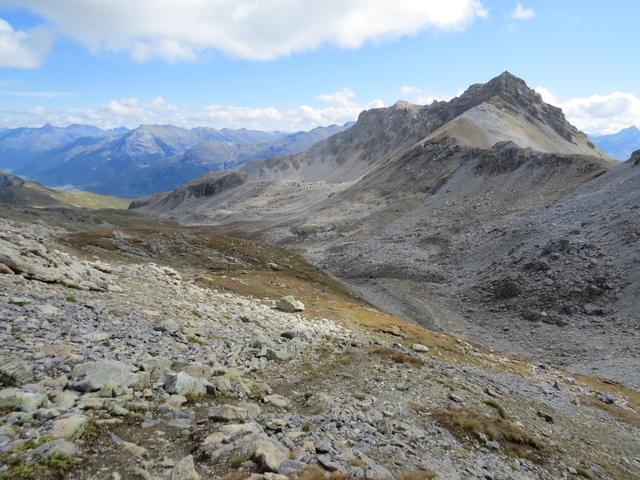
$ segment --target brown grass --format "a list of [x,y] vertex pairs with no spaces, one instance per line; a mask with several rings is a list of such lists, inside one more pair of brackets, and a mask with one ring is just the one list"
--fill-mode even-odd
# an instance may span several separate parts
[[345,474],[337,472],[332,472],[330,473],[326,472],[317,466],[310,466],[304,470],[300,476],[300,480],[348,480],[349,477]]
[[386,347],[375,347],[368,350],[370,353],[378,355],[389,358],[395,362],[395,363],[404,364],[421,365],[425,362],[419,357],[407,354],[398,350]]
[[581,404],[584,405],[599,409],[613,416],[618,419],[635,427],[640,429],[640,413],[630,409],[623,408],[614,404],[605,404],[596,397],[584,395],[580,395],[579,399]]
[[470,446],[482,440],[483,435],[500,444],[505,454],[512,457],[523,458],[542,463],[547,447],[542,441],[530,435],[521,428],[502,418],[491,417],[466,409],[444,409],[433,412],[432,417],[436,423],[445,428],[463,444]]

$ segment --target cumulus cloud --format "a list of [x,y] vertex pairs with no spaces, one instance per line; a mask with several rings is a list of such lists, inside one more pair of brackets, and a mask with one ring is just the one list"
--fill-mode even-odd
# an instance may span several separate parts
[[322,94],[318,96],[318,99],[329,104],[335,105],[343,107],[354,106],[355,93],[350,88],[344,88],[336,92],[327,94]]
[[0,67],[9,67],[25,69],[30,69],[39,67],[42,63],[49,52],[53,41],[53,36],[51,32],[45,28],[40,27],[26,30],[16,30],[6,21],[0,18]]
[[517,21],[528,20],[533,18],[537,15],[533,9],[524,7],[521,3],[517,3],[515,8],[510,15],[513,20],[519,20]]
[[95,109],[81,110],[64,109],[53,110],[40,107],[32,109],[18,110],[0,110],[0,127],[9,128],[21,126],[40,126],[46,123],[63,126],[75,123],[85,123],[107,128],[119,126],[136,127],[141,124],[171,124],[184,127],[207,126],[219,128],[225,127],[291,131],[306,130],[319,126],[344,123],[355,119],[363,109],[384,107],[382,100],[375,100],[365,103],[357,103],[355,93],[348,88],[329,94],[319,96],[324,105],[319,106],[303,105],[289,109],[281,109],[274,107],[253,107],[226,105],[208,105],[202,108],[195,108],[173,104],[160,97],[148,102],[135,98],[127,98],[110,101]]
[[561,101],[547,89],[543,87],[536,87],[536,91],[540,93],[545,101],[562,108],[568,120],[581,130],[591,134],[608,134],[615,133],[632,125],[640,126],[640,97],[628,92],[613,92],[609,94],[570,99],[566,101]]
[[400,92],[406,99],[412,103],[422,105],[427,105],[432,103],[435,101],[448,101],[461,94],[464,90],[458,90],[458,92],[452,95],[437,95],[428,90],[413,86],[405,85],[400,88]]
[[92,51],[127,52],[134,61],[146,61],[157,58],[171,61],[185,61],[197,59],[209,49],[245,59],[268,60],[330,44],[345,48],[357,48],[371,40],[415,34],[425,29],[456,30],[463,28],[475,19],[488,16],[480,0],[353,0],[125,0],[0,0],[0,4],[28,8],[42,17],[61,34],[79,41]]

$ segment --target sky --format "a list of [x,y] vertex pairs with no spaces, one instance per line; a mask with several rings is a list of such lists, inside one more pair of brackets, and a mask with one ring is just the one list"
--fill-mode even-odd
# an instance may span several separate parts
[[0,0],[0,128],[87,123],[106,128],[150,123],[292,131],[354,120],[363,109],[393,105],[398,99],[424,104],[457,96],[471,84],[486,81],[508,69],[542,94],[545,100],[562,108],[571,122],[589,134],[612,133],[635,124],[640,127],[640,63],[638,59],[640,4],[637,0],[523,0],[283,0]]

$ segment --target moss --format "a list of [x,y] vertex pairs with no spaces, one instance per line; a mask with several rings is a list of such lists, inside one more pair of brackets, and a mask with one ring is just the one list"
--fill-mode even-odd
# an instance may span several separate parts
[[187,337],[187,341],[190,343],[195,344],[200,346],[205,345],[205,342],[196,336],[191,335]]
[[576,468],[576,475],[580,477],[585,478],[589,480],[595,480],[595,478],[588,470],[583,467],[580,467]]
[[4,458],[0,459],[1,463],[8,465],[9,467],[6,471],[0,474],[0,480],[37,480],[41,479],[56,480],[64,478],[65,474],[73,465],[73,460],[67,457],[57,455],[53,455],[38,462],[30,463],[21,457]]
[[65,297],[65,301],[71,303],[76,303],[78,301],[76,297],[73,295],[69,295]]

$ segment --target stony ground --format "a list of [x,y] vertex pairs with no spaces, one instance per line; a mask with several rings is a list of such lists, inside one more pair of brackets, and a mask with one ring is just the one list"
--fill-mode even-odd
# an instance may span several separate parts
[[188,228],[122,213],[15,210],[2,210],[0,236],[0,478],[143,479],[255,478],[482,479],[640,478],[640,394],[621,385],[522,361],[407,323],[354,299],[340,286],[297,256],[278,248],[215,236],[205,228]]

